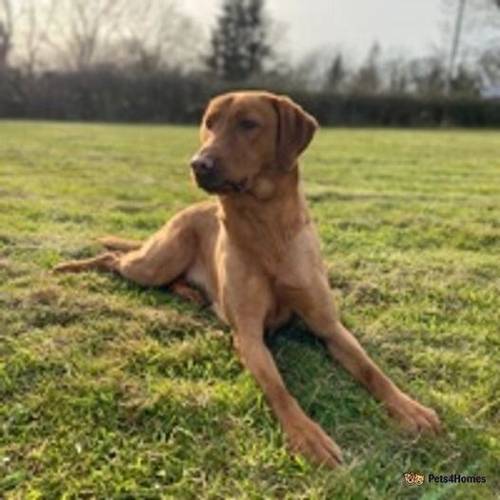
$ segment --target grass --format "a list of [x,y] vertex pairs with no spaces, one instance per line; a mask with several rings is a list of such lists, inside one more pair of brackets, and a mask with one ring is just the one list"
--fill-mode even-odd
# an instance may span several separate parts
[[[438,410],[447,428],[440,438],[410,438],[396,429],[377,403],[338,366],[332,366],[323,347],[298,323],[269,342],[289,387],[306,411],[324,426],[344,450],[347,465],[335,472],[316,468],[287,454],[277,425],[251,377],[241,369],[232,350],[230,334],[212,315],[174,298],[163,290],[142,289],[115,277],[96,274],[53,276],[48,270],[61,260],[91,255],[99,250],[93,239],[108,232],[142,239],[185,205],[205,197],[188,180],[187,161],[198,143],[195,128],[0,122],[0,497],[12,498],[340,498],[351,499],[424,498],[497,499],[500,489],[500,315],[500,134],[484,131],[322,130],[302,163],[306,189],[320,233],[335,295],[345,320],[378,363],[409,393]],[[404,486],[401,477],[405,471],[440,474],[456,473],[487,476],[485,484]]]

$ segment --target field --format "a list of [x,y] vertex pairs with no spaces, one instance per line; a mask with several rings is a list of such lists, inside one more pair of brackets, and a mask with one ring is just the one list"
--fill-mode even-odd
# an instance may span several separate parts
[[[100,250],[94,238],[108,233],[137,238],[146,237],[179,209],[206,196],[189,181],[187,162],[197,145],[197,130],[188,127],[91,125],[0,121],[0,498],[201,498],[492,499],[500,495],[500,133],[484,131],[321,130],[304,159],[302,169],[306,192],[320,233],[335,296],[344,319],[376,361],[408,392],[440,413],[447,429],[437,438],[406,436],[394,426],[376,402],[326,355],[325,349],[298,322],[283,330],[269,343],[288,385],[306,411],[324,426],[345,452],[346,465],[334,472],[316,468],[287,454],[282,435],[253,379],[242,369],[232,349],[230,333],[208,312],[174,298],[165,290],[142,289],[112,276],[94,274],[54,276],[49,269],[64,259],[88,256]],[[485,484],[404,486],[402,473],[485,475]]]

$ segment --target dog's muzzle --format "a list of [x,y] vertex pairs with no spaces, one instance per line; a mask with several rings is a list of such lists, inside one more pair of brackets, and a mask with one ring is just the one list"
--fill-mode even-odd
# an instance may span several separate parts
[[214,158],[210,156],[202,154],[199,154],[194,156],[190,163],[196,182],[198,186],[210,192],[217,191],[218,188],[222,187],[224,182],[221,175],[219,166]]
[[247,183],[246,179],[239,182],[230,181],[224,178],[220,164],[220,162],[214,157],[201,153],[203,154],[198,154],[193,157],[190,164],[196,182],[199,187],[210,193],[244,192]]

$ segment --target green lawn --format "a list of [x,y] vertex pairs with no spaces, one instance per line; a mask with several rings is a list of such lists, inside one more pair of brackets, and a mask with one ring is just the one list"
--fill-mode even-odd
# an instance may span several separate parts
[[[109,233],[138,238],[146,237],[178,210],[206,196],[189,181],[187,162],[197,145],[196,128],[0,122],[0,497],[13,498],[303,498],[382,499],[405,498],[498,498],[500,487],[500,132],[480,131],[321,130],[303,161],[303,175],[312,211],[318,225],[334,291],[345,320],[377,362],[409,393],[438,411],[447,427],[439,438],[408,437],[395,428],[378,404],[328,357],[323,347],[298,323],[269,342],[290,389],[310,415],[320,422],[343,449],[347,465],[334,472],[316,468],[287,454],[282,435],[253,379],[242,369],[233,352],[229,332],[211,314],[172,297],[164,290],[143,289],[112,276],[93,274],[53,276],[48,270],[61,260],[92,255],[99,250],[94,238]],[[486,475],[485,484],[404,486],[401,477],[405,471],[440,474]]]

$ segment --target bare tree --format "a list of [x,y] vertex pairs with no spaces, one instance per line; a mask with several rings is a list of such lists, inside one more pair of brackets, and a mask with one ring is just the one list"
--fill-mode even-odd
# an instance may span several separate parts
[[17,14],[18,20],[18,29],[16,35],[16,41],[15,60],[20,67],[30,75],[34,75],[37,70],[43,65],[42,60],[47,60],[48,56],[47,51],[48,48],[47,41],[54,26],[57,13],[58,0],[17,0],[19,6],[19,10]]
[[38,54],[41,47],[39,41],[39,34],[38,32],[40,28],[39,17],[34,0],[28,0],[26,4],[26,16],[27,20],[26,27],[26,33],[24,38],[26,47],[26,66],[29,74],[33,74],[36,66]]
[[451,48],[445,83],[445,93],[448,94],[450,93],[452,76],[454,69],[455,61],[460,42],[460,38],[462,29],[465,10],[466,0],[459,0],[453,35],[452,48]]
[[500,53],[496,50],[487,50],[482,54],[478,64],[478,68],[483,88],[485,92],[493,91],[497,96],[500,85]]
[[111,43],[117,31],[125,9],[126,0],[54,0],[53,7],[55,11],[53,27],[46,40],[59,64],[66,67],[81,70],[85,69],[97,62],[107,46]]
[[409,91],[411,83],[408,68],[408,63],[401,55],[396,57],[392,58],[385,62],[383,74],[387,75],[386,76],[385,88],[388,93],[398,95],[407,93]]
[[443,62],[443,57],[438,55],[431,56],[414,60],[409,63],[409,78],[412,91],[418,95],[429,96],[435,96],[443,93],[445,87],[446,73],[446,68]]
[[0,0],[0,71],[7,67],[9,55],[12,49],[14,30],[14,19],[13,8],[11,0]]
[[346,78],[348,73],[347,72],[342,52],[338,51],[333,57],[329,66],[326,73],[323,86],[325,91],[337,92],[341,91],[345,83]]
[[470,67],[477,65],[485,53],[495,52],[500,54],[500,0],[442,0],[443,21],[442,25],[443,35],[443,44],[449,56],[448,70],[451,82],[458,66],[463,65]]
[[55,64],[61,67],[81,70],[103,63],[117,66],[130,65],[149,71],[175,65],[191,66],[200,58],[201,48],[196,45],[201,44],[203,40],[191,19],[182,13],[175,0],[52,0],[51,28],[45,38]]
[[283,68],[280,85],[284,87],[293,87],[297,89],[303,89],[311,91],[315,91],[324,90],[327,79],[327,73],[332,62],[332,52],[335,53],[336,49],[331,47],[320,47],[310,51],[302,56],[298,61]]
[[381,62],[381,49],[379,44],[376,41],[371,47],[365,61],[355,74],[353,75],[350,86],[352,91],[356,93],[367,94],[374,94],[379,92],[382,87]]
[[183,13],[178,7],[178,3],[173,0],[134,0],[128,1],[119,31],[115,39],[114,56],[119,58],[117,62],[131,64],[144,71],[152,71],[163,68],[182,66],[189,69],[201,59],[201,46],[203,39],[193,20]]

